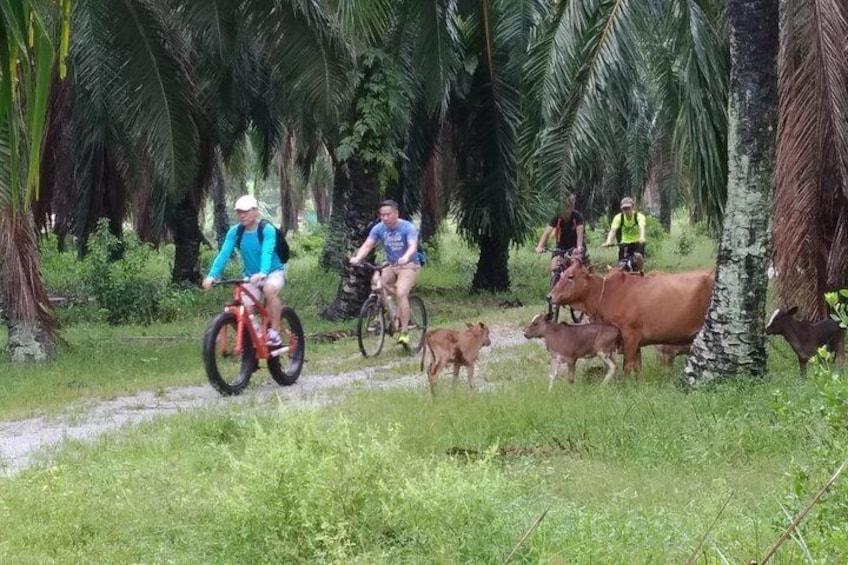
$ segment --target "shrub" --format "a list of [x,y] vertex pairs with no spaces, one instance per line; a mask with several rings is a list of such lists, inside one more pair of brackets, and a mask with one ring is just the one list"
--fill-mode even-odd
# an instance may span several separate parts
[[88,285],[91,289],[108,323],[115,325],[127,323],[140,323],[147,324],[156,320],[159,313],[161,297],[165,285],[163,281],[142,277],[147,265],[156,259],[156,255],[152,248],[139,240],[134,234],[128,233],[122,241],[110,233],[107,220],[101,218],[89,243],[89,254],[86,260]]

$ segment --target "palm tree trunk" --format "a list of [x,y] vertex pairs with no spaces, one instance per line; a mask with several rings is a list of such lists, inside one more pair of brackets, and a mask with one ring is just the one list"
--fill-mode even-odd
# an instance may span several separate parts
[[321,263],[324,268],[343,275],[347,256],[346,251],[349,247],[349,243],[346,239],[347,235],[346,228],[346,211],[347,186],[349,180],[341,164],[334,163],[334,184],[332,194],[332,204],[326,238],[322,252]]
[[175,253],[172,277],[172,283],[188,283],[198,285],[201,279],[199,265],[199,255],[200,245],[203,240],[203,236],[199,224],[199,208],[191,195],[186,195],[169,216],[168,221],[168,226],[172,234],[175,246]]
[[488,235],[481,239],[479,258],[475,274],[472,283],[471,291],[479,291],[483,290],[496,292],[509,290],[510,284],[508,266],[509,240],[498,235]]
[[285,233],[291,231],[296,233],[298,230],[298,211],[297,199],[292,186],[291,177],[289,173],[292,154],[292,144],[293,136],[290,131],[285,143],[278,152],[277,165],[279,181],[280,207],[280,212],[281,230]]
[[[336,298],[321,315],[328,320],[339,320],[356,316],[370,291],[370,272],[361,268],[352,268],[346,260],[365,240],[374,222],[381,194],[377,172],[380,168],[364,163],[354,156],[346,162],[347,173],[337,174],[337,182],[334,191],[343,193],[344,199],[343,215],[345,232],[343,238],[336,233],[330,232],[327,239],[340,239],[350,243],[343,248],[342,274]],[[368,259],[373,262],[373,254]]]
[[29,209],[13,213],[7,209],[0,212],[0,316],[8,329],[8,342],[4,353],[14,362],[50,360],[54,355],[60,342],[57,329],[58,325],[41,279],[40,264],[34,220]]
[[316,214],[316,220],[320,225],[324,225],[328,223],[330,219],[331,208],[329,194],[325,187],[322,183],[314,182],[310,182],[310,190]]
[[221,165],[220,158],[216,158],[215,164],[213,165],[210,184],[213,206],[213,229],[219,249],[222,245],[230,226],[230,221],[228,215],[226,193],[226,186]]
[[777,102],[778,0],[728,0],[727,11],[731,50],[731,74],[729,104],[729,171],[727,205],[718,255],[716,283],[704,327],[695,339],[684,375],[687,383],[696,387],[720,378],[764,375],[766,367],[764,324],[770,237],[769,225],[772,208]]

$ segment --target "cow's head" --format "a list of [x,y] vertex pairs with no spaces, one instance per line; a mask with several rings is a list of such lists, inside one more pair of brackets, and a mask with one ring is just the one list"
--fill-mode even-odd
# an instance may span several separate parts
[[782,334],[787,326],[792,323],[794,314],[798,311],[798,307],[792,307],[786,310],[779,309],[774,312],[766,325],[765,332],[767,334]]
[[466,323],[467,330],[471,332],[475,335],[479,337],[482,346],[489,346],[491,345],[489,329],[484,323],[480,322],[476,324]]
[[526,329],[524,333],[525,338],[529,339],[542,337],[546,325],[549,319],[545,314],[538,314],[531,320],[530,324]]
[[548,300],[555,304],[570,304],[578,301],[586,297],[589,290],[589,280],[592,275],[590,268],[584,267],[576,262],[563,272],[556,284],[551,290],[548,296]]

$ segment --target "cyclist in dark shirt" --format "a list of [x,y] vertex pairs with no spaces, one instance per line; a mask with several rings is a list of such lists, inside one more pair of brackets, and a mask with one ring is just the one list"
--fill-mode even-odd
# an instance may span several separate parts
[[[544,230],[536,247],[536,253],[544,253],[546,244],[550,236],[554,233],[557,249],[564,250],[574,249],[572,256],[585,261],[586,253],[584,237],[584,219],[581,213],[574,209],[574,196],[565,199],[559,214],[552,218]],[[550,268],[552,272],[564,262],[563,256],[555,255],[551,260]]]

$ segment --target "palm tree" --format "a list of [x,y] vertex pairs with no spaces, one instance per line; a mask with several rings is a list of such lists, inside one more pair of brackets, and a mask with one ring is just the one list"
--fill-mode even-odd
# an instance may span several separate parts
[[127,0],[114,4],[105,0],[79,0],[74,9],[75,30],[71,100],[51,122],[59,133],[54,138],[71,140],[49,152],[55,161],[80,172],[75,175],[56,175],[55,195],[69,194],[77,205],[65,223],[73,226],[82,244],[99,216],[109,216],[117,234],[126,215],[132,214],[144,240],[158,242],[169,232],[177,248],[172,279],[194,281],[199,280],[200,208],[221,158],[227,161],[246,134],[256,132],[262,165],[267,171],[287,129],[282,125],[306,116],[330,124],[346,77],[344,48],[336,40],[321,1],[248,0],[241,2],[186,0]]
[[692,185],[703,210],[715,225],[721,221],[726,179],[726,93],[727,59],[720,5],[716,0],[630,2],[591,0],[554,3],[532,45],[527,70],[530,110],[522,138],[522,162],[532,184],[538,186],[548,200],[557,201],[566,193],[578,193],[594,215],[603,214],[625,193],[638,194],[646,180],[650,162],[667,161],[676,185]]
[[785,0],[781,4],[781,43],[779,65],[780,99],[777,156],[775,210],[773,225],[773,260],[779,275],[777,279],[778,300],[782,306],[798,306],[800,317],[817,320],[826,314],[823,292],[848,286],[848,109],[845,104],[848,99],[848,6],[843,2],[808,2]]
[[[49,300],[42,284],[35,226],[30,205],[39,192],[39,158],[50,84],[57,49],[59,53],[60,73],[64,76],[69,33],[68,16],[71,6],[68,0],[62,2],[60,12],[55,4],[25,0],[7,5],[0,13],[0,29],[4,30],[0,61],[4,70],[0,75],[0,164],[0,284],[0,313],[9,331],[6,353],[15,361],[48,359],[58,343],[57,325],[51,311]],[[62,37],[58,44],[53,40]]]
[[764,323],[770,236],[769,228],[773,190],[778,98],[777,80],[778,24],[778,0],[728,0],[727,11],[731,50],[730,98],[728,111],[730,127],[728,156],[729,168],[728,196],[719,248],[715,286],[704,327],[695,340],[685,371],[686,382],[698,387],[719,378],[750,375],[759,377],[765,373],[766,357]]

